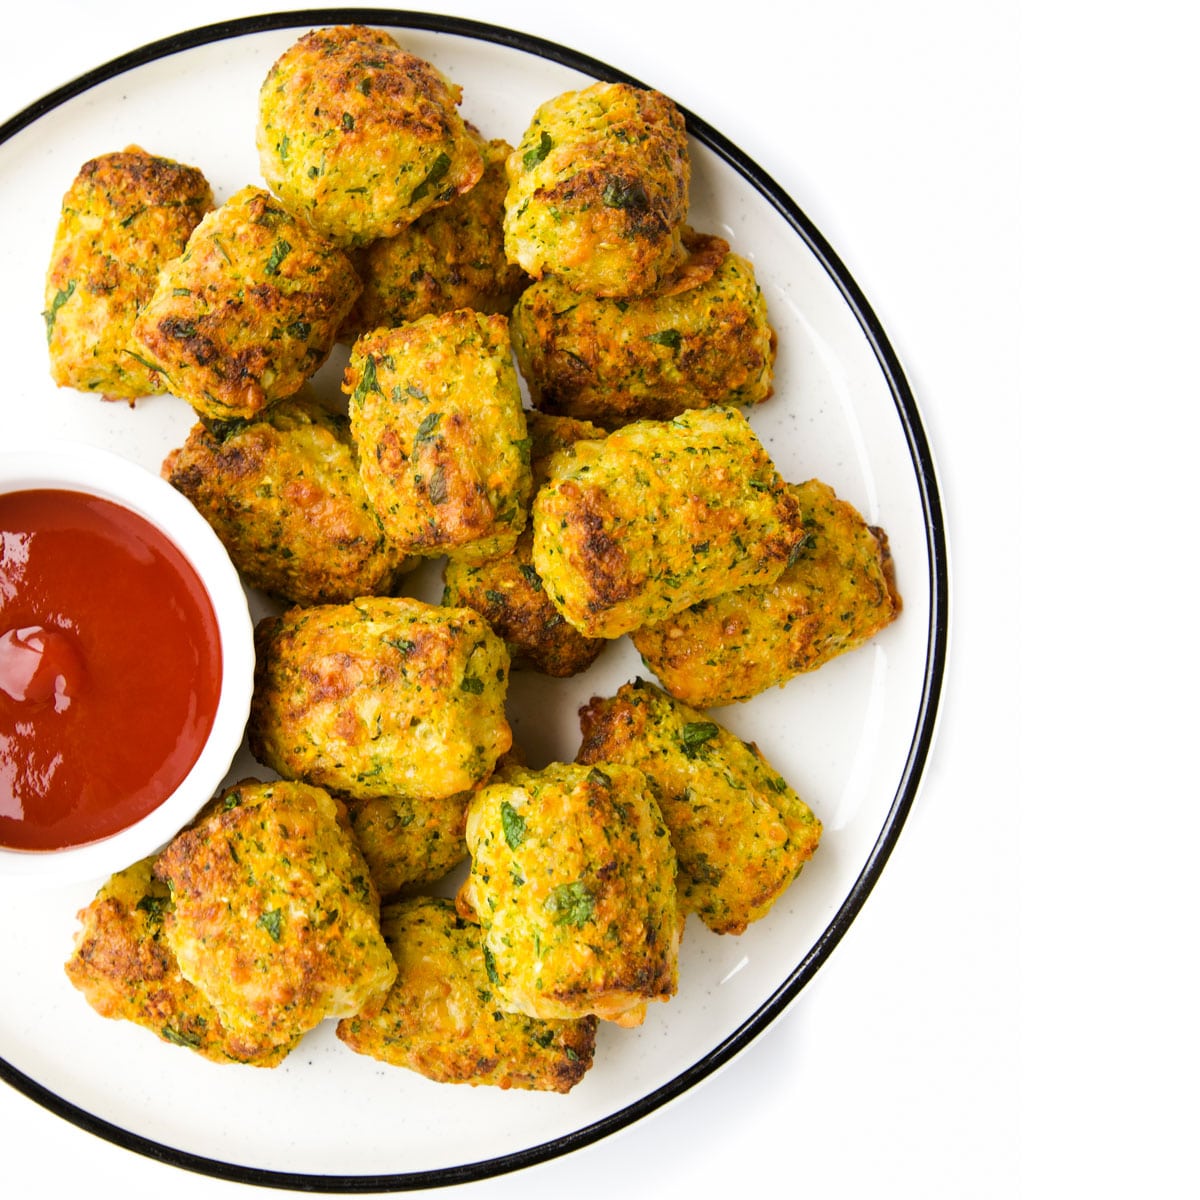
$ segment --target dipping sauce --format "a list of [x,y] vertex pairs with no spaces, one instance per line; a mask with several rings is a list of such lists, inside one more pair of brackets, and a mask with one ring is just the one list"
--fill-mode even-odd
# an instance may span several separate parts
[[34,489],[0,495],[0,845],[14,849],[47,850],[83,844],[120,832],[154,809],[176,789],[199,756],[214,721],[221,685],[220,643],[216,618],[203,584],[183,554],[148,521],[112,501],[70,490]]

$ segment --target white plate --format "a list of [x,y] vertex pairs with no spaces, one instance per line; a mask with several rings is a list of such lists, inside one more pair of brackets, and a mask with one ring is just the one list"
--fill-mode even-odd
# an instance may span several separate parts
[[[214,1066],[130,1024],[99,1019],[71,987],[61,969],[71,947],[77,912],[96,887],[0,896],[0,958],[6,970],[0,1001],[0,1076],[49,1109],[113,1142],[191,1170],[251,1183],[330,1191],[399,1189],[479,1179],[570,1151],[628,1125],[712,1074],[790,1004],[844,933],[878,877],[913,801],[931,741],[947,644],[946,552],[931,457],[912,395],[880,325],[831,248],[769,176],[701,120],[689,114],[693,157],[692,224],[723,236],[754,261],[780,339],[775,396],[749,417],[787,479],[822,478],[889,534],[905,606],[901,618],[866,647],[716,717],[758,745],[822,818],[826,835],[815,859],[768,917],[739,937],[717,937],[692,920],[683,942],[679,996],[652,1009],[640,1030],[601,1029],[594,1068],[567,1097],[438,1084],[353,1054],[322,1026],[275,1071]],[[51,434],[95,443],[155,468],[194,423],[190,408],[168,396],[124,406],[55,388],[48,379],[41,291],[62,194],[84,160],[131,143],[201,167],[221,200],[259,176],[254,143],[257,89],[270,64],[314,19],[301,13],[234,21],[156,43],[96,69],[0,126],[0,342],[8,381],[0,400],[3,449],[33,446]],[[380,11],[372,15],[464,88],[463,112],[487,135],[518,141],[535,106],[556,93],[621,73],[561,47],[472,21]],[[624,639],[583,676],[562,682],[518,672],[509,693],[516,737],[533,763],[574,756],[578,743],[577,708],[645,670]],[[336,390],[341,359],[336,357],[317,382]],[[436,599],[437,573],[426,571],[417,594]],[[243,752],[230,775],[254,773],[255,763]]]

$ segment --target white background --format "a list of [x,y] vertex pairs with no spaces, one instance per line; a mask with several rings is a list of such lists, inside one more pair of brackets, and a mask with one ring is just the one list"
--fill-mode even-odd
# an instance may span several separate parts
[[[588,5],[430,1],[417,7],[505,24],[593,55],[664,91],[729,137],[785,186],[839,253],[881,319],[910,377],[937,458],[950,538],[954,611],[951,657],[938,741],[918,802],[882,879],[843,942],[788,1013],[720,1074],[641,1125],[574,1155],[521,1174],[437,1193],[481,1198],[750,1195],[770,1187],[814,1197],[1194,1196],[1195,1160],[1184,1153],[1196,1122],[1196,903],[1190,885],[1200,797],[1190,762],[1196,723],[1194,506],[1197,328],[1196,41],[1178,5],[952,0],[741,0],[725,5],[617,0]],[[45,0],[27,7],[1,55],[0,119],[89,68],[150,40],[263,6]],[[179,1172],[92,1138],[0,1085],[0,1167],[4,1195],[240,1197],[257,1190]]]

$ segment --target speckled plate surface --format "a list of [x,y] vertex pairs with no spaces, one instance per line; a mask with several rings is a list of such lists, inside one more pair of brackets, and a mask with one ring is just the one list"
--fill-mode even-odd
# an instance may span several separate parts
[[[69,985],[63,972],[79,910],[99,886],[0,895],[0,955],[6,971],[0,1002],[0,1076],[41,1104],[104,1138],[187,1169],[251,1183],[330,1191],[399,1190],[482,1178],[571,1151],[640,1119],[712,1074],[793,1001],[853,920],[882,869],[913,801],[932,737],[946,649],[947,576],[939,496],[916,405],[883,330],[831,247],[769,176],[697,116],[689,114],[693,158],[692,225],[722,235],[754,261],[780,341],[775,396],[750,414],[753,425],[787,479],[822,478],[888,533],[905,606],[902,618],[867,646],[745,704],[714,714],[742,737],[753,740],[822,818],[826,834],[817,856],[768,917],[739,937],[717,937],[692,920],[683,943],[679,995],[636,1030],[601,1029],[594,1068],[567,1097],[440,1085],[351,1053],[323,1026],[274,1071],[214,1066],[129,1024],[101,1020]],[[0,215],[9,234],[0,245],[0,341],[8,374],[0,410],[5,450],[36,445],[50,433],[104,446],[154,469],[192,425],[192,410],[169,396],[125,406],[55,388],[48,378],[41,292],[61,196],[84,160],[131,143],[202,167],[220,200],[260,177],[254,145],[257,90],[272,61],[308,27],[348,20],[347,9],[259,17],[196,30],[104,64],[0,126]],[[378,10],[354,16],[384,27],[464,87],[463,113],[487,135],[517,142],[537,104],[562,91],[622,72],[569,50],[491,26],[446,18]],[[646,670],[626,638],[609,646],[589,673],[564,682],[516,672],[509,693],[515,737],[533,764],[574,756],[579,738],[576,709]],[[413,593],[436,600],[440,587],[436,565],[413,579]],[[336,355],[315,383],[335,393],[343,359]],[[244,751],[230,776],[258,770]]]

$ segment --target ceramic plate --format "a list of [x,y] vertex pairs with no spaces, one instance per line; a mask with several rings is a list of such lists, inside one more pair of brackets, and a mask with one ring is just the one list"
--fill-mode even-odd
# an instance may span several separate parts
[[[945,550],[931,458],[912,396],[880,324],[831,248],[771,178],[701,119],[688,113],[693,158],[692,225],[724,236],[754,263],[780,341],[775,396],[749,417],[786,479],[822,478],[889,534],[905,606],[901,618],[867,646],[747,703],[716,712],[716,718],[759,747],[821,817],[826,833],[815,859],[767,917],[739,937],[714,936],[693,918],[682,945],[679,995],[633,1031],[602,1027],[593,1069],[568,1096],[436,1084],[348,1051],[325,1023],[275,1071],[215,1066],[132,1025],[96,1017],[63,974],[80,909],[100,884],[6,898],[0,909],[0,1073],[36,1101],[117,1144],[193,1170],[246,1182],[330,1191],[399,1189],[483,1178],[570,1151],[636,1121],[709,1076],[773,1020],[812,977],[862,906],[900,832],[928,752],[942,676],[947,613]],[[272,61],[311,25],[339,23],[338,11],[265,16],[204,28],[132,52],[64,87],[0,127],[0,337],[7,382],[0,399],[4,449],[34,446],[51,434],[99,444],[155,469],[194,423],[190,408],[168,396],[123,405],[55,388],[48,377],[41,293],[62,194],[86,159],[133,144],[201,167],[221,201],[243,184],[260,181],[254,142],[257,90]],[[517,142],[538,103],[598,78],[628,78],[609,66],[528,36],[460,20],[379,11],[371,19],[464,87],[463,113],[487,135]],[[579,743],[577,708],[645,671],[627,638],[610,645],[587,674],[563,682],[515,672],[509,698],[515,736],[532,764],[573,757]],[[335,394],[343,359],[335,355],[316,383]],[[423,599],[441,594],[435,568],[412,583]],[[257,767],[244,751],[230,776],[252,774]]]

